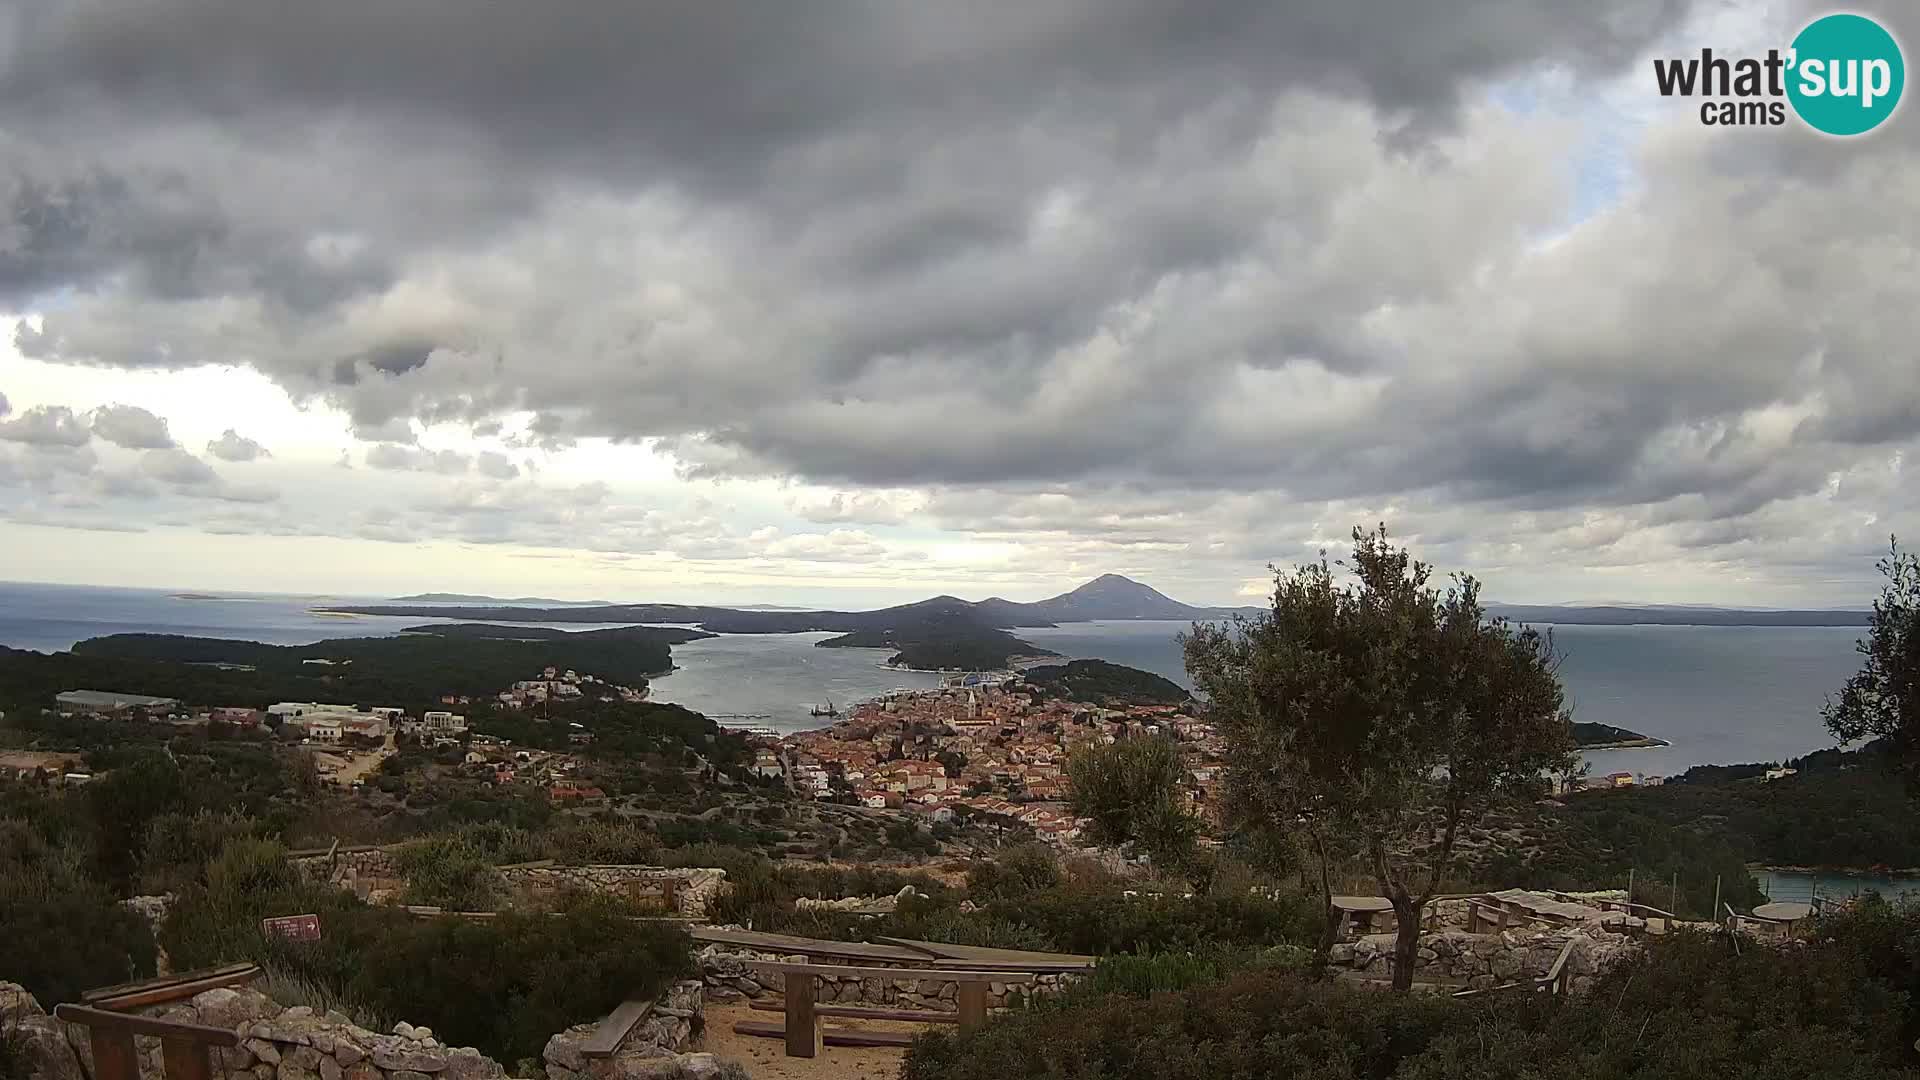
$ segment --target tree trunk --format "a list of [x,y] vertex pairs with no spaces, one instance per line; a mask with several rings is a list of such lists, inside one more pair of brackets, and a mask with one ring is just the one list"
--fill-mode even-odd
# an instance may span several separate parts
[[1312,966],[1313,973],[1316,978],[1324,975],[1332,946],[1337,942],[1342,913],[1335,908],[1332,900],[1331,867],[1326,853],[1323,839],[1316,829],[1314,836],[1320,881],[1320,890],[1323,902],[1323,929]]
[[1405,992],[1411,989],[1420,931],[1419,921],[1423,905],[1415,904],[1411,898],[1402,893],[1392,897],[1396,920],[1396,936],[1392,986],[1394,990]]
[[1313,972],[1316,977],[1323,975],[1326,969],[1331,949],[1337,942],[1341,913],[1334,908],[1329,897],[1325,899],[1323,929],[1313,961]]

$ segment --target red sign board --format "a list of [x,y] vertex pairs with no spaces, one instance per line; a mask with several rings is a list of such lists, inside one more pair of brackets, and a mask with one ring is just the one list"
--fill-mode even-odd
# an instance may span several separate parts
[[316,913],[263,919],[262,932],[269,936],[278,936],[288,940],[299,941],[318,941],[321,937],[319,922]]

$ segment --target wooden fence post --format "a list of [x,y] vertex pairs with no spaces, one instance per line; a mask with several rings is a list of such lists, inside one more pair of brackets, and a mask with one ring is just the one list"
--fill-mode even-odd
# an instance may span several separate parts
[[958,981],[957,989],[958,1026],[962,1032],[978,1031],[985,1023],[987,1012],[987,983],[978,981]]
[[811,973],[788,972],[784,978],[786,1055],[790,1057],[814,1058],[821,1052],[822,1037],[815,1007],[815,978]]

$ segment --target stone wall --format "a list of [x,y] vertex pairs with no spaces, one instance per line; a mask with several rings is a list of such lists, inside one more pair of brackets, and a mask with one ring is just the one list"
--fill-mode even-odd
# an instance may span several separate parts
[[[1583,929],[1527,931],[1509,931],[1498,934],[1470,934],[1454,928],[1421,934],[1413,977],[1423,981],[1456,983],[1467,988],[1484,988],[1545,976],[1570,938],[1575,943],[1566,968],[1570,991],[1581,992],[1591,985],[1594,975],[1621,956],[1639,949],[1637,942],[1623,936]],[[1367,934],[1354,941],[1336,944],[1329,955],[1332,966],[1358,972],[1369,978],[1388,979],[1393,975],[1394,934]]]
[[[498,867],[498,876],[509,890],[525,898],[573,890],[629,897],[660,894],[664,885],[672,886],[677,914],[693,919],[705,919],[708,905],[725,889],[725,870],[714,868],[670,868],[636,865],[563,865],[531,864]],[[291,862],[310,879],[325,881],[375,903],[398,902],[406,891],[407,881],[398,856],[403,844],[388,848],[362,848],[296,857]]]
[[[437,1041],[429,1029],[398,1023],[391,1034],[380,1034],[358,1027],[340,1013],[318,1014],[305,1006],[282,1008],[259,992],[247,989],[214,989],[181,1002],[140,1010],[147,1016],[232,1030],[242,1039],[238,1046],[212,1050],[213,1076],[227,1080],[492,1080],[506,1076],[501,1065],[472,1048],[448,1048]],[[82,1080],[93,1075],[89,1030],[42,1015],[36,1003],[20,1010],[28,1018],[21,1026],[30,1032],[31,1075],[43,1080]],[[136,1036],[141,1080],[162,1080],[159,1039]],[[5,1000],[19,988],[0,983],[0,1002]]]
[[670,987],[626,1036],[610,1058],[587,1058],[581,1053],[581,1044],[598,1028],[598,1022],[578,1025],[552,1036],[542,1052],[547,1080],[634,1080],[678,1067],[698,1075],[707,1062],[689,1062],[688,1057],[711,1059],[711,1055],[686,1055],[682,1053],[703,1025],[703,984],[697,980],[687,980]]
[[553,894],[569,890],[630,897],[659,893],[665,885],[672,888],[677,913],[691,919],[704,919],[710,902],[719,896],[725,885],[725,870],[716,868],[668,868],[632,865],[603,865],[563,866],[531,865],[499,867],[500,878],[508,888],[524,895]]
[[[860,1004],[952,1012],[957,1010],[958,984],[951,980],[919,977],[895,979],[829,975],[817,977],[816,1000],[821,1003]],[[747,965],[752,962],[778,962],[835,965],[830,959],[759,952],[733,946],[709,945],[694,954],[709,997],[722,1001],[757,998],[782,992],[773,975],[764,983]],[[1002,1008],[1015,1004],[1029,985],[1035,994],[1056,993],[1077,976],[1070,974],[1047,974],[1031,984],[992,982],[988,983],[988,1008]],[[861,961],[855,967],[926,967],[922,964],[906,965]]]
[[354,893],[362,899],[377,903],[397,901],[405,889],[405,878],[396,855],[399,847],[344,849],[331,854],[296,856],[289,861],[311,880],[323,881]]

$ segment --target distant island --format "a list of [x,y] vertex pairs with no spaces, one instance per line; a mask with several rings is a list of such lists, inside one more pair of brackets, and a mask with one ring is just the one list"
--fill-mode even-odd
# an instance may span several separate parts
[[1095,659],[1076,659],[1062,665],[1032,666],[1021,673],[1021,678],[1054,696],[1076,701],[1099,704],[1110,703],[1176,705],[1189,701],[1192,697],[1184,688],[1160,675],[1134,668]]
[[598,606],[610,606],[608,601],[572,601],[535,597],[501,598],[484,595],[452,593],[423,593],[393,598],[395,602],[418,603],[438,603],[477,604],[498,603],[521,605]]
[[923,671],[960,670],[985,670],[1006,668],[1017,660],[1052,657],[1058,654],[1037,647],[1003,630],[962,623],[954,625],[911,624],[901,629],[881,628],[858,631],[818,642],[818,647],[893,649],[887,663],[891,666]]
[[[693,625],[711,633],[750,634],[830,632],[840,636],[818,643],[825,647],[892,648],[894,665],[929,670],[1004,668],[1018,658],[1042,658],[1056,655],[1019,638],[1013,631],[1080,622],[1117,620],[1136,621],[1213,622],[1261,612],[1260,607],[1202,607],[1181,603],[1144,584],[1117,574],[1105,574],[1065,593],[1032,603],[994,597],[975,602],[944,594],[919,602],[866,611],[808,610],[766,605],[731,607],[677,604],[596,604],[527,599],[508,601],[462,594],[426,593],[404,599],[421,603],[335,606],[323,611],[344,614],[444,618],[487,623],[600,623]],[[1517,622],[1572,625],[1811,626],[1866,626],[1867,612],[1844,610],[1756,611],[1709,607],[1489,605],[1489,611]]]
[[1669,746],[1667,741],[1609,725],[1589,722],[1579,722],[1571,725],[1577,750],[1588,750],[1650,748]]

